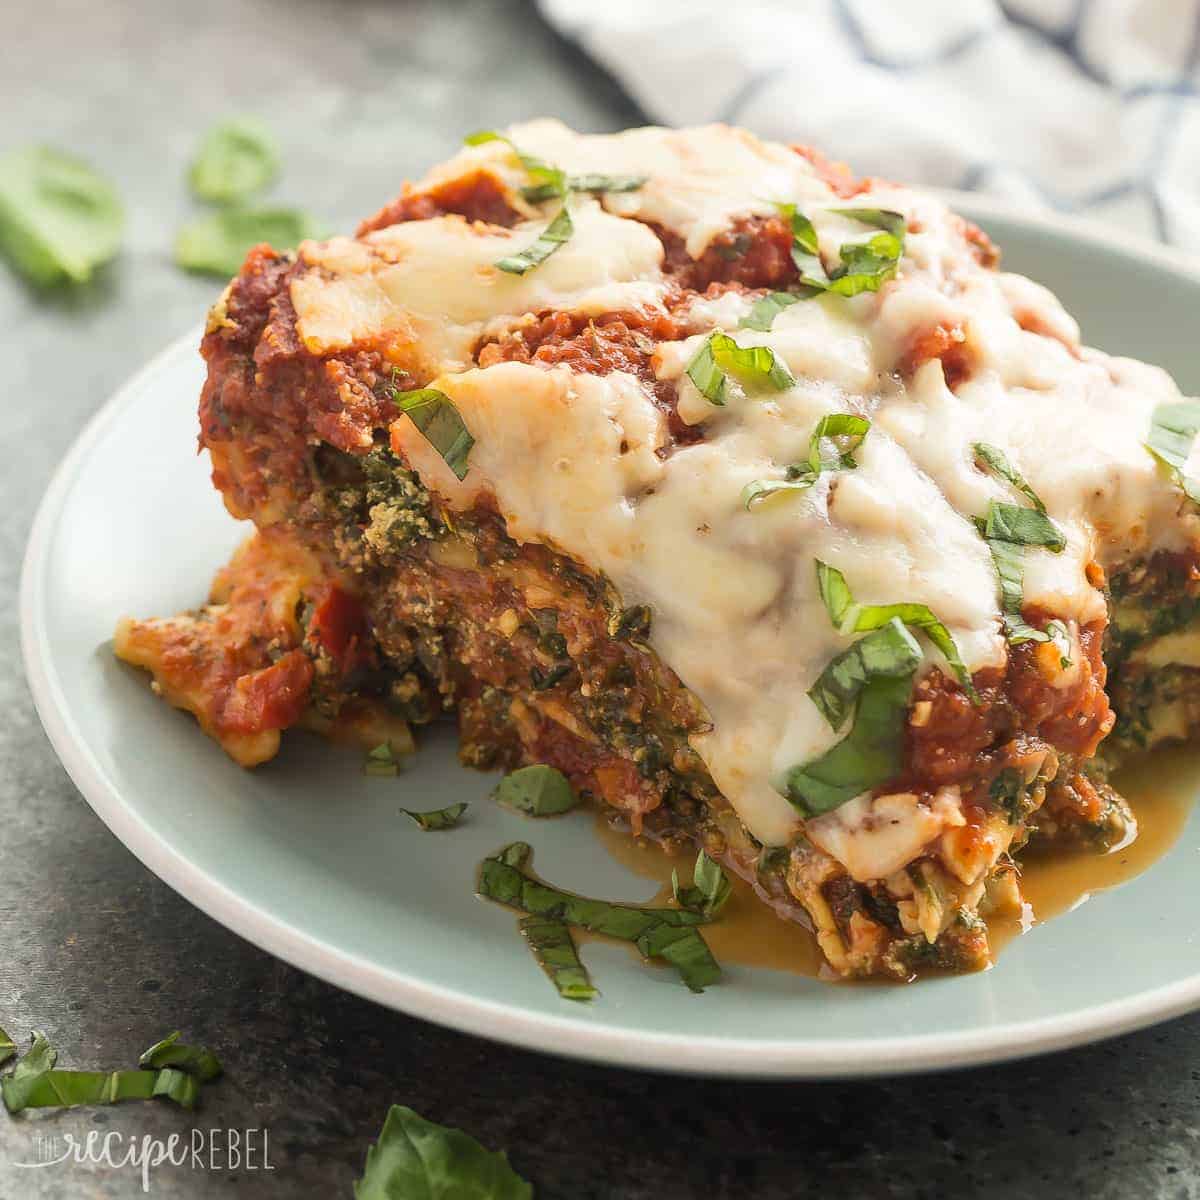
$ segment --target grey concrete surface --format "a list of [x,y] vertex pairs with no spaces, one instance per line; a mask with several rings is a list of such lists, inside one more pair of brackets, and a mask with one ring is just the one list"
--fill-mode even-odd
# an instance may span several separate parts
[[195,1119],[165,1105],[134,1105],[10,1120],[0,1112],[0,1200],[140,1196],[134,1171],[78,1166],[19,1168],[94,1130],[160,1138],[196,1127],[267,1130],[271,1170],[158,1168],[150,1194],[165,1197],[346,1197],[389,1103],[400,1101],[508,1151],[543,1200],[625,1200],[836,1197],[1200,1197],[1200,1016],[1079,1052],[1009,1066],[889,1082],[788,1085],[692,1081],[577,1065],[499,1047],[378,1008],[290,969],[211,922],[142,868],[90,813],[60,767],[38,725],[19,665],[15,603],[20,557],[36,503],[55,464],[85,419],[147,356],[196,323],[215,289],[170,265],[171,232],[191,211],[182,176],[195,137],[223,112],[254,110],[276,127],[285,145],[285,172],[275,195],[302,203],[340,228],[394,194],[400,181],[450,150],[464,130],[549,112],[589,129],[613,128],[639,119],[636,109],[518,1],[392,4],[377,0],[213,0],[189,5],[148,0],[1,0],[0,148],[35,139],[83,152],[120,184],[131,218],[125,255],[90,288],[69,298],[38,298],[0,269],[0,1008],[0,1024],[15,1034],[40,1026],[59,1044],[68,1065],[124,1065],[161,1032],[177,1027],[218,1049],[229,1070]]

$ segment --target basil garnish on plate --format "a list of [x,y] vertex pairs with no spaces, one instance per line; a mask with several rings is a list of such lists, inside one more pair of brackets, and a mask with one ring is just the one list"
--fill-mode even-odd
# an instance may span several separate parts
[[10,1058],[16,1053],[16,1046],[9,1035],[0,1027],[0,1064],[2,1064]]
[[[782,479],[754,480],[743,489],[741,496],[744,507],[749,510],[768,496],[788,491],[804,491],[812,486],[824,471],[853,470],[858,466],[852,454],[862,442],[870,428],[870,420],[853,414],[837,413],[820,418],[811,436],[809,456],[805,462],[788,466]],[[837,453],[830,459],[822,456],[822,441],[833,440]]]
[[1052,633],[1032,627],[1023,617],[1023,554],[1027,547],[1040,547],[1059,554],[1066,546],[1065,537],[1048,516],[1042,500],[999,448],[976,442],[972,447],[977,459],[992,473],[1011,485],[1032,503],[1032,508],[990,501],[985,517],[975,519],[975,523],[990,550],[1000,586],[1001,609],[1007,642],[1013,645],[1051,640]]
[[468,455],[475,442],[455,406],[446,393],[434,388],[422,388],[409,391],[393,391],[392,397],[417,428],[434,447],[459,480],[464,479],[469,468]]
[[534,956],[564,999],[577,1000],[592,1000],[598,993],[580,959],[568,926],[559,919],[528,915],[519,922],[520,930]]
[[689,887],[682,887],[677,870],[672,869],[672,891],[675,900],[682,908],[697,912],[710,919],[718,915],[727,903],[732,893],[732,886],[718,863],[710,858],[702,848],[697,856],[693,870],[693,884]]
[[506,776],[494,790],[493,797],[502,804],[531,816],[539,817],[564,813],[576,807],[580,802],[566,777],[559,770],[544,764],[536,764],[517,769]]
[[0,252],[23,278],[37,286],[46,287],[61,283],[82,283],[90,279],[95,270],[114,257],[119,249],[124,221],[123,206],[111,185],[83,161],[43,145],[13,150],[0,157]]
[[527,843],[512,843],[482,863],[478,888],[480,896],[534,915],[634,943],[646,958],[661,957],[676,967],[686,985],[695,992],[719,979],[721,970],[696,927],[710,918],[688,909],[638,907],[581,897],[553,887],[523,872],[532,850]]
[[1152,415],[1150,432],[1144,445],[1151,454],[1168,469],[1173,480],[1191,501],[1200,505],[1200,482],[1184,474],[1184,468],[1190,455],[1195,438],[1200,429],[1200,400],[1189,400],[1158,405]]
[[503,1152],[491,1153],[465,1132],[428,1121],[408,1107],[397,1105],[391,1106],[377,1142],[369,1148],[363,1177],[354,1184],[354,1200],[533,1200],[533,1188],[513,1171]]
[[205,135],[189,171],[189,183],[194,194],[201,199],[222,204],[243,200],[266,187],[279,172],[279,155],[277,143],[265,125],[252,117],[235,117],[220,122]]
[[730,336],[718,330],[708,336],[687,366],[686,373],[698,390],[714,405],[724,406],[728,398],[728,372],[755,386],[781,391],[795,385],[795,380],[787,366],[768,346],[742,347]]
[[469,807],[468,802],[458,802],[443,808],[435,810],[419,811],[402,808],[400,811],[409,817],[424,831],[438,831],[455,827]]

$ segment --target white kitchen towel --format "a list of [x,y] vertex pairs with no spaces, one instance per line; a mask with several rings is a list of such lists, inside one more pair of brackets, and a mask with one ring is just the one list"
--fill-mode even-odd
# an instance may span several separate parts
[[742,124],[768,138],[813,145],[861,174],[986,192],[1025,206],[1054,209],[1104,219],[1195,251],[1200,244],[1200,0],[721,0],[538,0],[545,17],[615,76],[653,122],[676,125],[721,121]]

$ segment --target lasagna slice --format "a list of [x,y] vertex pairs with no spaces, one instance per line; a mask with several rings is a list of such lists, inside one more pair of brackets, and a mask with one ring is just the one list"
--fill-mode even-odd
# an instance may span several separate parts
[[699,847],[748,880],[780,917],[808,923],[838,975],[911,977],[926,967],[972,970],[988,962],[986,913],[1020,903],[1018,857],[1031,838],[1107,849],[1135,836],[1134,819],[1096,757],[1107,735],[1121,751],[1186,734],[1200,716],[1200,530],[1186,472],[1197,412],[1161,370],[1082,347],[1077,326],[1043,287],[1000,270],[989,239],[930,194],[852,175],[815,154],[722,126],[587,136],[544,120],[480,136],[349,236],[303,244],[295,255],[257,247],[211,313],[201,349],[209,370],[200,401],[200,438],[229,511],[260,531],[220,576],[208,607],[177,618],[122,623],[115,647],[247,766],[269,758],[292,723],[402,740],[408,724],[456,714],[464,763],[482,767],[552,764],[634,833]]

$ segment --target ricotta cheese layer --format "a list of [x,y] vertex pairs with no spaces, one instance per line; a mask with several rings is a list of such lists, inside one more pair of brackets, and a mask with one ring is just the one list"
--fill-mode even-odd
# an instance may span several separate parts
[[[1068,542],[1062,554],[1032,548],[1024,554],[1024,600],[1076,627],[1106,614],[1095,571],[1159,549],[1182,549],[1200,534],[1175,485],[1144,447],[1156,406],[1181,398],[1163,371],[1081,347],[1077,326],[1045,288],[981,265],[958,218],[935,196],[882,182],[840,199],[817,170],[792,150],[725,127],[585,136],[547,120],[509,129],[512,144],[571,173],[645,176],[637,190],[571,198],[575,234],[526,275],[505,274],[494,263],[526,246],[546,227],[556,205],[530,206],[519,194],[529,177],[508,144],[495,142],[464,149],[417,188],[482,171],[493,174],[526,220],[507,230],[445,215],[300,249],[309,270],[291,284],[299,334],[314,354],[371,341],[451,398],[475,440],[461,482],[408,420],[393,427],[398,446],[428,487],[460,510],[490,494],[516,540],[546,542],[610,577],[626,603],[653,607],[652,646],[708,708],[713,728],[692,743],[750,833],[768,845],[790,841],[802,822],[781,790],[784,774],[840,740],[806,694],[824,667],[854,640],[835,631],[816,588],[815,560],[840,569],[858,602],[926,604],[949,629],[970,672],[1005,664],[996,567],[974,523],[992,501],[1019,502],[1011,487],[978,467],[973,444],[1000,448],[1044,502]],[[687,338],[654,346],[656,380],[675,386],[681,420],[702,430],[700,441],[675,444],[647,383],[621,371],[602,376],[520,362],[474,367],[473,347],[543,310],[589,314],[661,307],[668,290],[658,229],[679,237],[693,258],[743,218],[774,215],[779,203],[793,203],[811,219],[827,266],[836,266],[842,245],[864,239],[864,224],[830,210],[851,207],[898,210],[909,222],[897,274],[877,290],[850,298],[827,293],[783,309],[767,333],[737,328],[756,298],[731,291],[691,303]],[[872,421],[853,470],[825,473],[808,492],[780,494],[747,511],[741,491],[806,459],[815,423],[829,413],[855,413]],[[796,379],[783,392],[732,385],[722,408],[703,397],[685,371],[706,337],[719,328],[743,346],[768,346]],[[938,357],[914,365],[914,347],[939,330],[962,343],[972,369],[952,390]],[[941,828],[917,802],[893,804],[896,822],[919,821]],[[899,832],[877,857],[890,865],[912,849]],[[874,868],[861,847],[843,850],[869,878]],[[926,667],[950,668],[923,638]],[[851,836],[862,805],[838,815]],[[830,848],[850,844],[826,828]]]

